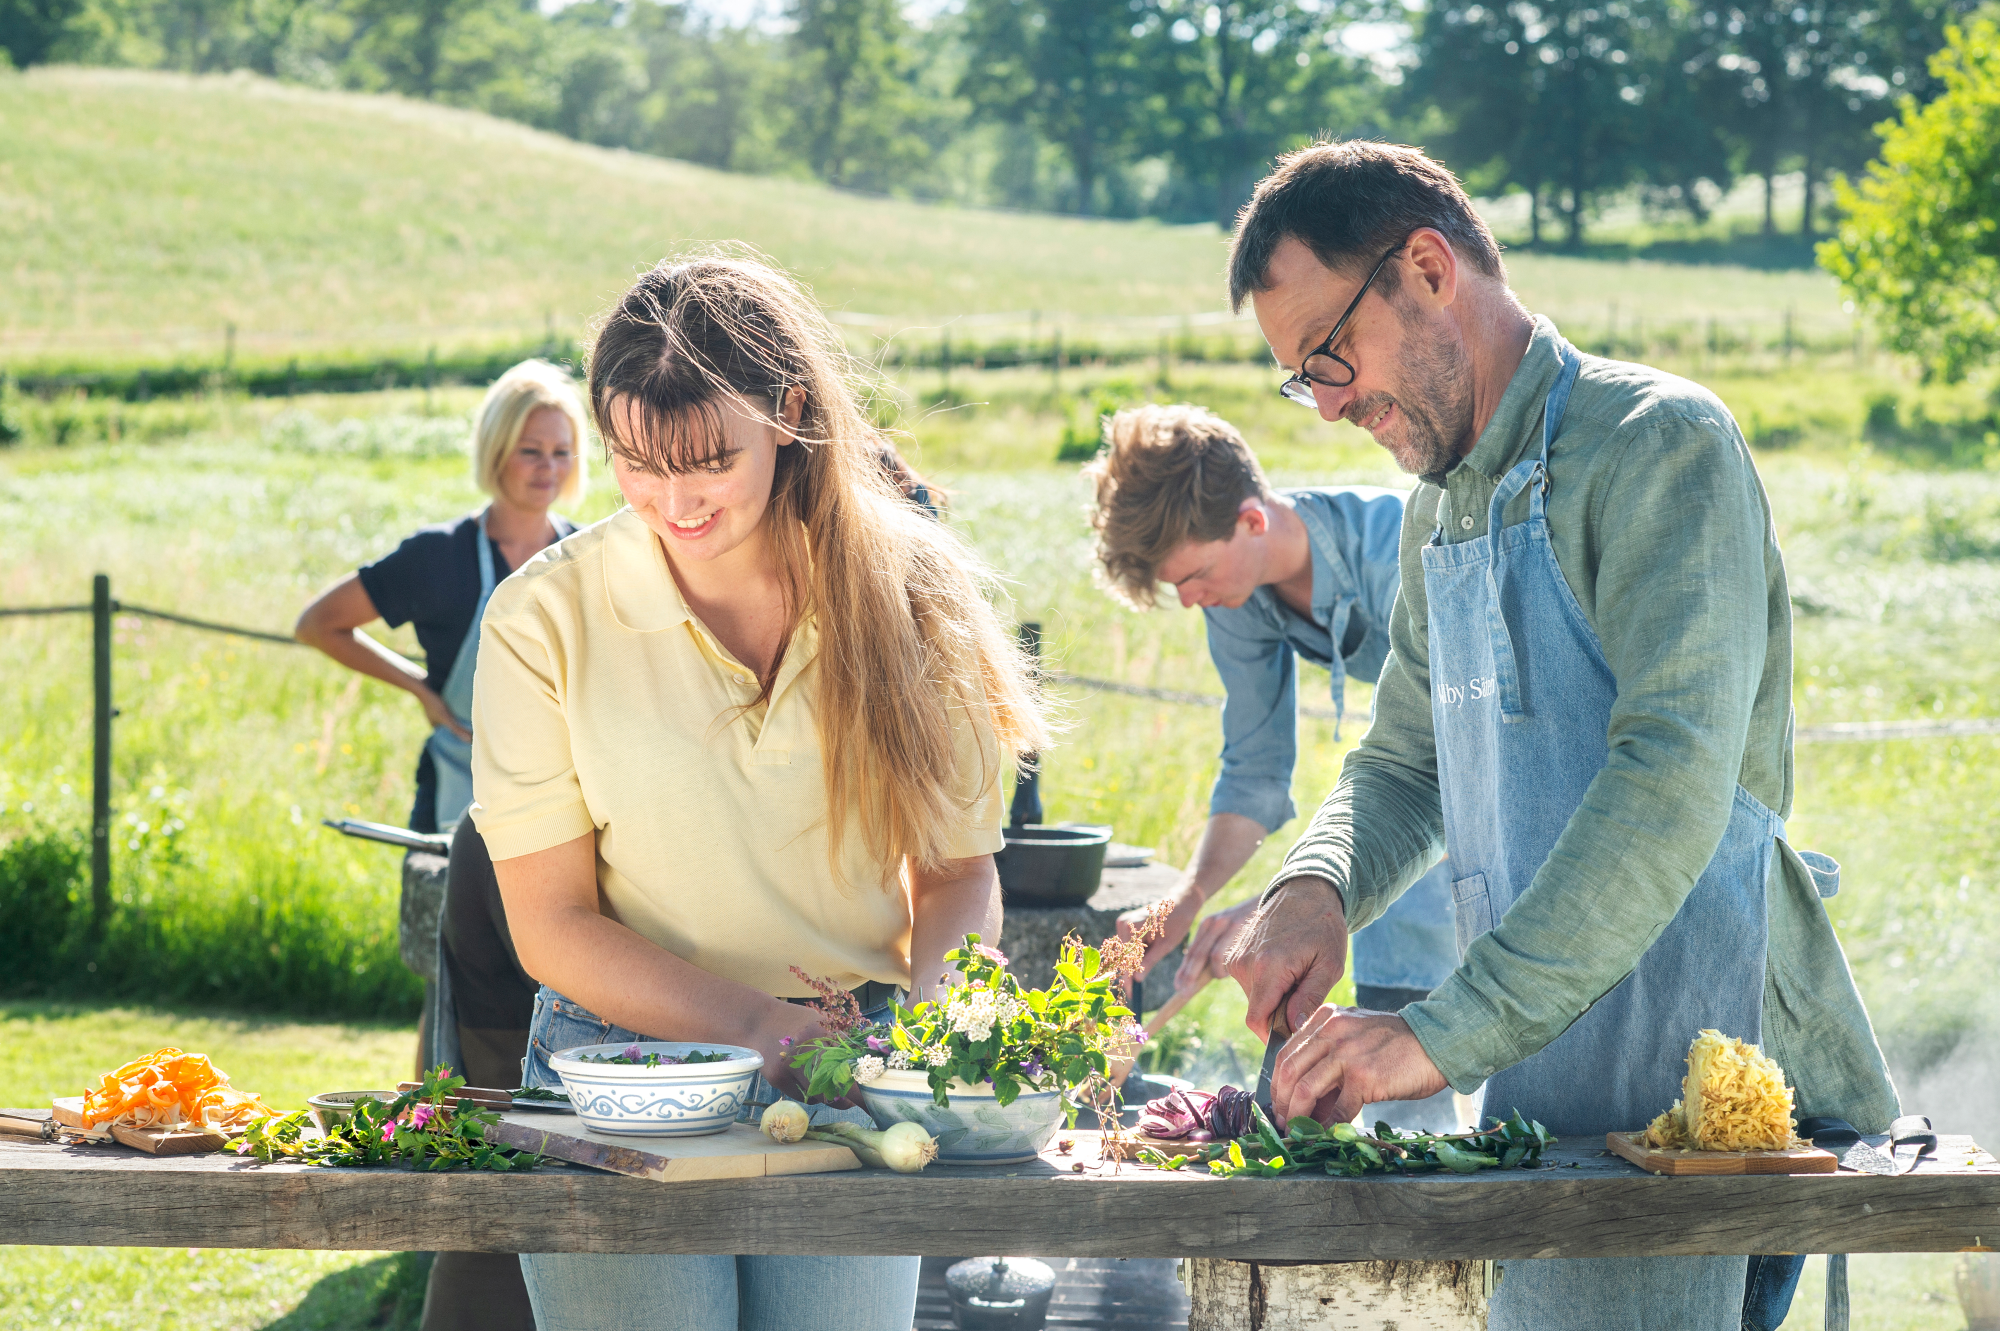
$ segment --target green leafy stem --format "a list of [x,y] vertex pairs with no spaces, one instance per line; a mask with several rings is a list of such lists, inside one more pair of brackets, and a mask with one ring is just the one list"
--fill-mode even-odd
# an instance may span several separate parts
[[463,1168],[508,1171],[531,1169],[541,1157],[488,1143],[484,1132],[499,1121],[499,1115],[455,1096],[466,1083],[441,1064],[427,1073],[420,1087],[386,1102],[367,1098],[355,1103],[350,1119],[321,1135],[312,1132],[307,1110],[253,1119],[233,1149],[266,1162],[287,1159],[324,1167],[350,1167],[403,1163],[436,1171]]
[[1139,1162],[1165,1170],[1186,1169],[1191,1162],[1204,1163],[1216,1177],[1277,1177],[1311,1171],[1353,1178],[1375,1173],[1426,1173],[1440,1171],[1469,1174],[1488,1168],[1537,1168],[1544,1149],[1558,1141],[1538,1122],[1524,1121],[1518,1111],[1480,1131],[1453,1134],[1401,1133],[1383,1121],[1369,1137],[1345,1121],[1326,1127],[1307,1117],[1293,1117],[1281,1137],[1261,1107],[1253,1106],[1253,1134],[1236,1140],[1208,1144],[1193,1154],[1173,1156],[1151,1147],[1139,1151]]

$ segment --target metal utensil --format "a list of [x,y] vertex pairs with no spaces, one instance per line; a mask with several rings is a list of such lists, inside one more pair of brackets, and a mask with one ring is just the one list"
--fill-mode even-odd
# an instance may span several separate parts
[[1890,1132],[1891,1152],[1897,1174],[1910,1172],[1923,1155],[1934,1151],[1938,1142],[1929,1118],[1921,1115],[1902,1116],[1893,1121]]
[[1253,1098],[1269,1117],[1276,1118],[1272,1103],[1272,1081],[1276,1062],[1291,1034],[1288,1011],[1291,992],[1287,992],[1272,1015],[1266,1051]]
[[324,825],[351,837],[440,854],[448,854],[451,842],[450,834],[426,834],[391,825],[350,818],[321,820]]
[[1858,1140],[1845,1146],[1828,1147],[1836,1156],[1840,1167],[1855,1172],[1885,1176],[1896,1173],[1895,1163],[1880,1150],[1867,1142]]

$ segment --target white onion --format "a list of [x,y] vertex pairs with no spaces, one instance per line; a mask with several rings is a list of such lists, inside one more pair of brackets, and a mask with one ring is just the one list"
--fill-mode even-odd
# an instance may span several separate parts
[[793,1143],[804,1139],[810,1127],[810,1118],[804,1106],[796,1102],[782,1099],[766,1108],[760,1119],[760,1128],[768,1136],[781,1143]]

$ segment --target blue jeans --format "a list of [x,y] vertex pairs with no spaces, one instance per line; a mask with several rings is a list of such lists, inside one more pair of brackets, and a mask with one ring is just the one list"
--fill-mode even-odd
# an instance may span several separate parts
[[[913,1323],[920,1261],[919,1257],[713,1256],[559,1253],[521,1255],[520,1261],[538,1331],[790,1331],[907,1331]],[[536,997],[522,1085],[558,1088],[561,1081],[548,1064],[550,1054],[592,1043],[624,1043],[649,1038],[617,1026],[544,985]],[[779,1094],[760,1074],[741,1117],[752,1123]],[[837,1116],[873,1128],[864,1111],[810,1107],[815,1124]],[[865,1014],[869,1020],[886,1020],[893,1014],[886,1006]]]
[[827,1331],[908,1331],[913,1324],[920,1265],[919,1257],[721,1256],[574,1254],[523,1254],[520,1259],[538,1331]]
[[1754,1255],[1749,1257],[1741,1331],[1777,1331],[1786,1318],[1805,1262],[1804,1255]]

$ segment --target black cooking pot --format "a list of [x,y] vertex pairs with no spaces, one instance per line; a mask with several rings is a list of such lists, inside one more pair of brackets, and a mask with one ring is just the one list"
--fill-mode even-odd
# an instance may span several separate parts
[[1082,905],[1098,890],[1111,834],[1110,828],[1023,824],[1005,828],[1005,847],[994,855],[1005,903],[1040,907]]

